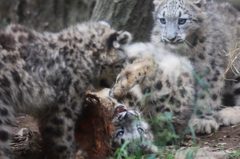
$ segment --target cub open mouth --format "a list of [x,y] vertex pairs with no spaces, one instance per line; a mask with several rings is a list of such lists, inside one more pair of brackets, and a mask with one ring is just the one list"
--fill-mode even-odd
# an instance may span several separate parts
[[115,104],[114,113],[115,114],[121,113],[127,111],[127,109],[125,105],[121,104],[117,104],[116,106]]

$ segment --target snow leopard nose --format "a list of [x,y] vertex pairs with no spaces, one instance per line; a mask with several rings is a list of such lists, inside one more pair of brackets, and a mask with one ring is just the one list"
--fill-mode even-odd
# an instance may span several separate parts
[[126,112],[124,119],[125,118],[126,121],[132,121],[138,119],[139,119],[138,113],[136,111],[132,110],[127,110],[127,114]]
[[176,39],[176,35],[175,37],[167,37],[168,41],[172,42]]
[[171,33],[173,34],[168,34],[166,37],[169,42],[174,42],[175,41],[177,36],[176,35],[175,33]]

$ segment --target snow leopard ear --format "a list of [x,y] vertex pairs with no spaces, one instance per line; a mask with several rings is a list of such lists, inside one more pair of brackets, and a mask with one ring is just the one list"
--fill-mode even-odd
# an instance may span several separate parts
[[161,5],[162,7],[162,4],[166,1],[164,0],[155,0],[153,1],[154,7],[153,15],[155,15],[155,11],[156,13],[157,11],[158,10]]
[[153,3],[155,6],[155,7],[161,5],[163,2],[163,0],[154,0]]
[[110,24],[106,21],[102,20],[100,21],[99,22],[99,23],[108,27],[111,28]]
[[132,39],[132,35],[129,32],[125,31],[120,31],[116,32],[109,37],[108,42],[108,47],[109,49],[113,47],[114,48],[120,48],[120,46],[126,44],[130,43]]
[[206,0],[194,0],[193,3],[195,5],[199,8],[203,8],[206,4]]

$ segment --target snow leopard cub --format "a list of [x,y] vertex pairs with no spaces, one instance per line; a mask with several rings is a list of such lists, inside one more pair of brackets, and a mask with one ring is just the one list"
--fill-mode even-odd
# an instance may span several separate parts
[[[154,18],[155,23],[152,32],[151,39],[152,43],[169,50],[179,55],[190,59],[194,67],[194,70],[197,78],[195,86],[195,90],[196,110],[190,122],[197,133],[210,133],[214,130],[217,130],[221,124],[227,125],[240,123],[240,78],[239,74],[240,66],[239,56],[240,35],[240,31],[239,27],[240,23],[240,13],[228,3],[224,3],[206,2],[206,0],[154,0],[155,5]],[[226,106],[236,106],[234,107],[230,107],[226,108]]]
[[[194,85],[194,79],[192,73],[193,68],[190,61],[161,48],[150,43],[134,43],[136,44],[131,44],[124,47],[125,52],[127,53],[132,62],[128,63],[117,77],[116,82],[113,86],[110,92],[110,96],[114,97],[121,103],[127,106],[128,109],[134,109],[140,111],[142,116],[145,120],[150,119],[157,121],[162,116],[164,112],[171,112],[173,115],[171,122],[174,127],[174,130],[169,130],[179,135],[183,135],[188,126],[188,122],[193,111]],[[162,120],[157,124],[157,130],[155,124],[149,123],[154,134],[163,131],[162,124]]]
[[85,97],[85,92],[95,77],[96,79],[102,65],[110,65],[114,63],[123,63],[127,55],[121,49],[122,45],[128,43],[131,39],[130,33],[122,31],[118,32],[106,25],[98,22],[90,22],[72,26],[58,33],[52,33],[48,32],[40,33],[26,27],[19,25],[10,25],[0,28],[0,158],[5,159],[9,158],[7,154],[11,137],[10,126],[14,118],[14,114],[20,112],[29,114],[33,116],[38,120],[40,132],[45,145],[46,154],[48,158],[61,159],[73,158],[75,152],[74,123],[79,113],[81,113],[82,103]]

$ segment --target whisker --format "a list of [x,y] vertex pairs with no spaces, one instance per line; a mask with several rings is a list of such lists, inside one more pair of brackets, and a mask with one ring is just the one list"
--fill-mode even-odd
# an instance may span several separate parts
[[191,43],[186,40],[182,40],[192,47],[194,47]]
[[[184,43],[187,47],[187,48],[191,53],[191,49],[189,47],[189,45],[188,45],[186,40],[183,41]],[[190,44],[189,41],[188,43]]]

